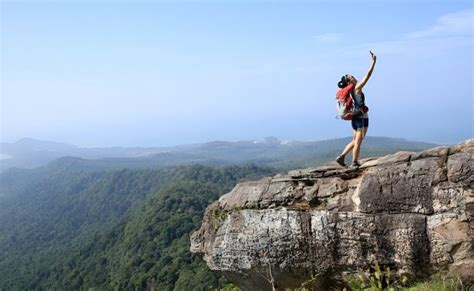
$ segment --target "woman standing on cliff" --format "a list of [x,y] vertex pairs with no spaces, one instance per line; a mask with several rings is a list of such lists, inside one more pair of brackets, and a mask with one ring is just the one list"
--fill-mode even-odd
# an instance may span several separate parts
[[354,88],[351,93],[355,104],[355,107],[361,110],[360,116],[352,119],[353,137],[352,141],[347,145],[341,155],[337,156],[336,162],[342,166],[345,166],[344,157],[353,149],[353,154],[351,167],[359,167],[360,165],[358,161],[361,144],[366,135],[368,129],[369,121],[367,110],[363,110],[365,107],[365,96],[362,90],[371,76],[376,62],[376,56],[370,51],[372,62],[370,67],[367,73],[361,81],[359,81],[353,76],[348,74],[342,77],[338,84],[338,88],[344,88],[351,84]]

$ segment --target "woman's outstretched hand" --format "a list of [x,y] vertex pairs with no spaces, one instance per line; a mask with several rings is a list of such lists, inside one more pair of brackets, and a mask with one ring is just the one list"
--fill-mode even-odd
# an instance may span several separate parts
[[372,60],[375,62],[377,57],[376,56],[372,51],[369,51],[371,55]]
[[362,89],[365,85],[369,79],[373,71],[376,61],[376,56],[373,52],[369,50],[370,54],[371,54],[372,62],[371,64],[368,72],[361,81],[357,82],[356,86],[355,87],[356,92],[362,90]]

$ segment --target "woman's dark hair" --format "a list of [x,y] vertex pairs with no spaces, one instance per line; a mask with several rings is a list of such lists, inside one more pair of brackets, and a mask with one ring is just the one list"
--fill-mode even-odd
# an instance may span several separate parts
[[341,88],[345,88],[349,83],[346,77],[347,76],[342,76],[340,81],[338,83],[338,87]]

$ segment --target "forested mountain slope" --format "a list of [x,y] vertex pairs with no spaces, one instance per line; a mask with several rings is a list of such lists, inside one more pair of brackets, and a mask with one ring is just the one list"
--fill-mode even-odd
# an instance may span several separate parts
[[[217,286],[218,278],[209,272],[200,260],[189,253],[189,233],[198,226],[206,206],[221,194],[229,190],[239,181],[256,178],[275,173],[273,169],[254,166],[215,167],[195,165],[157,170],[123,170],[104,173],[76,171],[53,171],[28,175],[32,180],[21,187],[14,187],[10,178],[9,191],[0,201],[0,288],[7,290],[47,289],[66,290],[96,288],[100,290],[147,288],[155,287],[159,290],[182,290],[182,286]],[[5,183],[6,178],[2,176],[1,183]]]

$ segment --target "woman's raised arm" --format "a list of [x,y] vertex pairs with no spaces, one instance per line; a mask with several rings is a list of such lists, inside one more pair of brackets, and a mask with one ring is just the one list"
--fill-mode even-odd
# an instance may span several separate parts
[[372,61],[371,65],[367,73],[361,81],[356,84],[355,90],[358,91],[362,90],[362,89],[365,85],[369,79],[372,74],[376,61],[376,55],[369,51],[371,55]]

